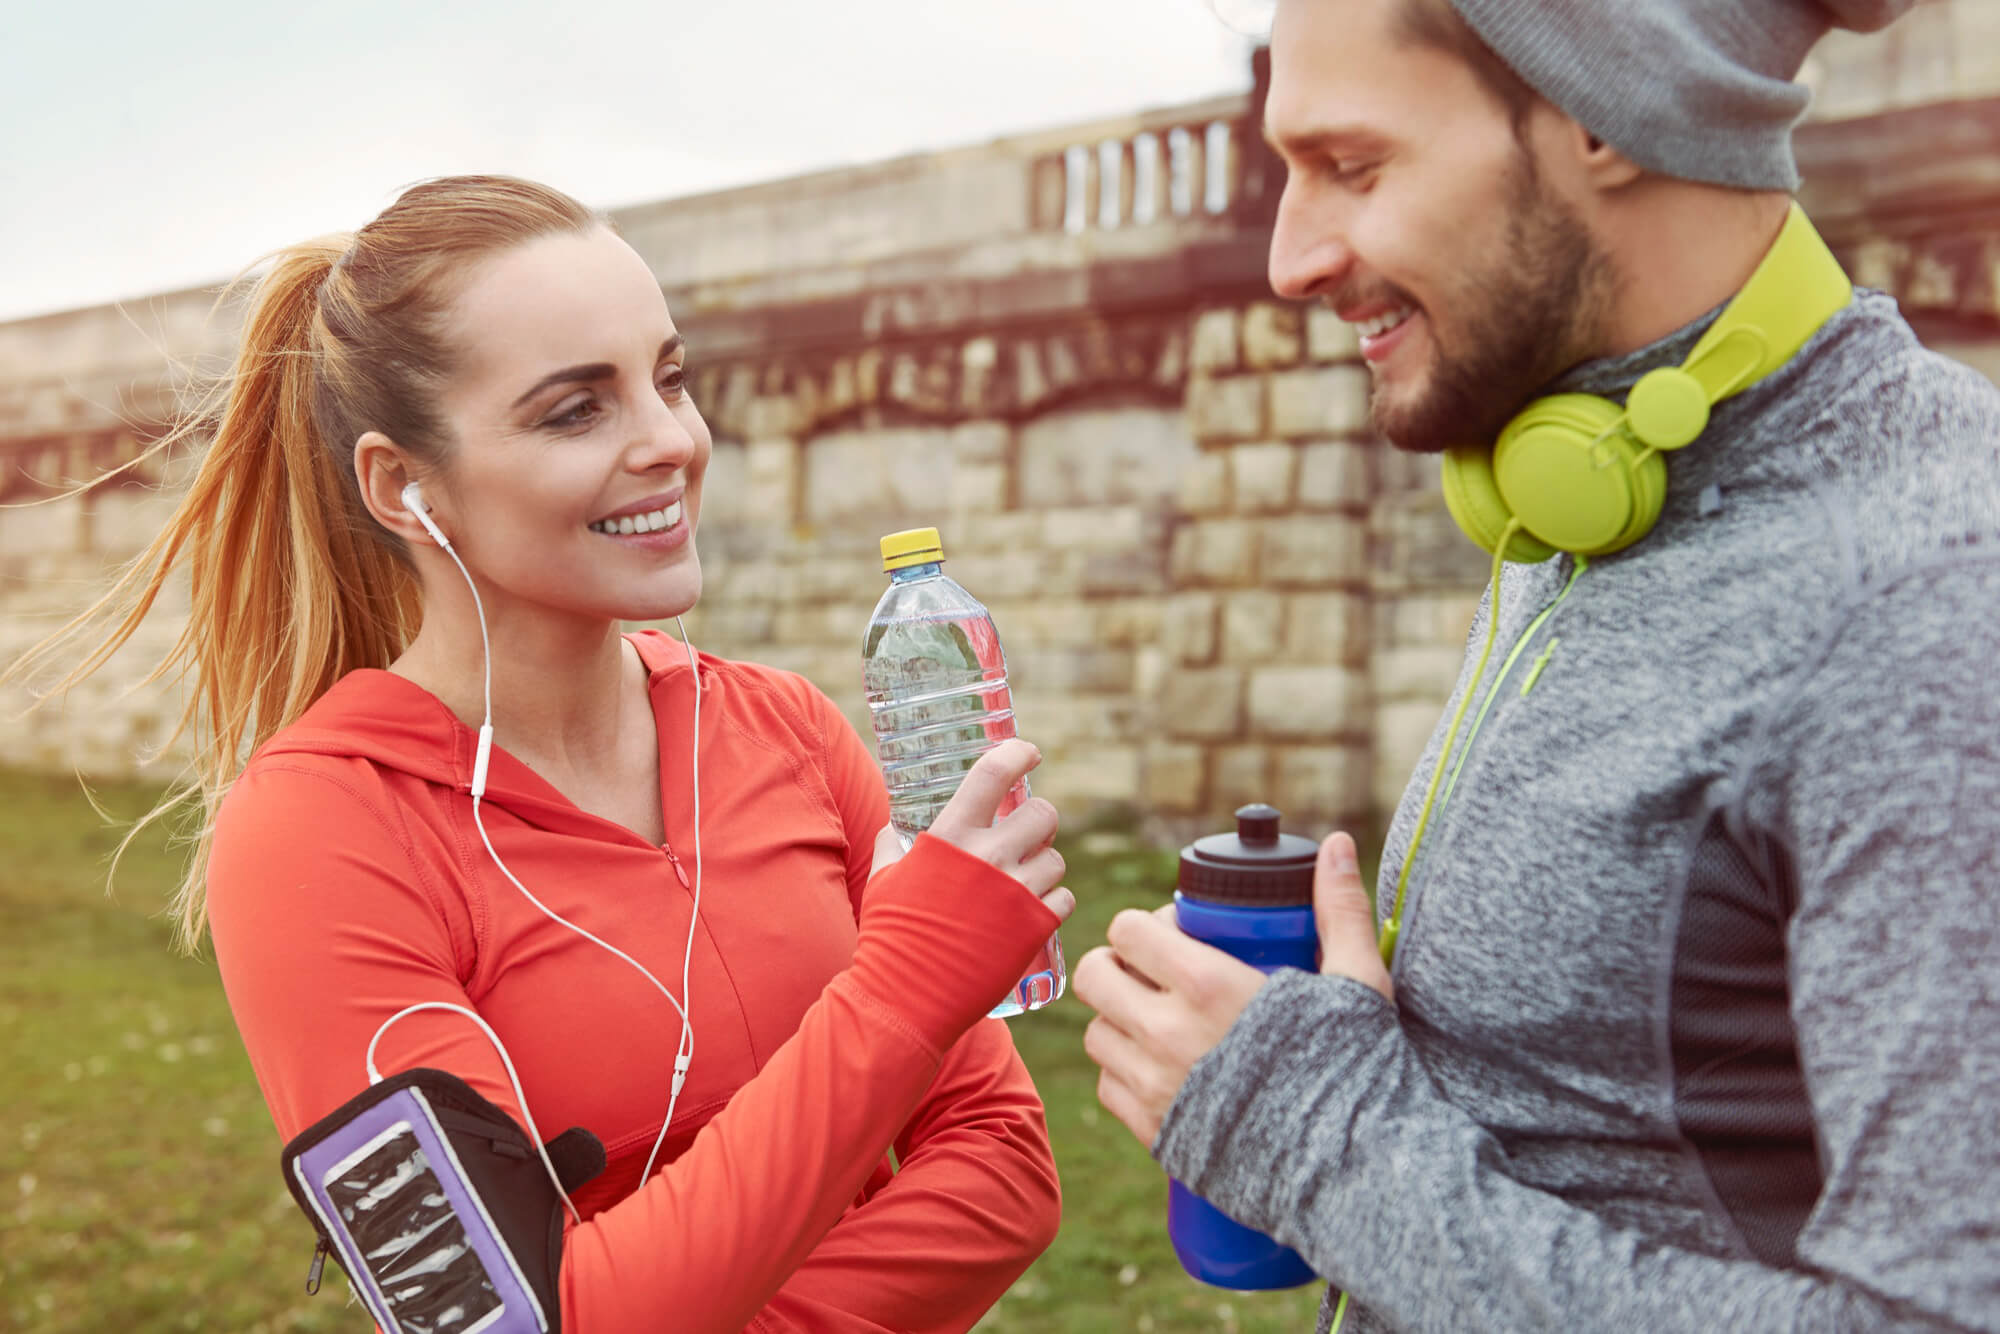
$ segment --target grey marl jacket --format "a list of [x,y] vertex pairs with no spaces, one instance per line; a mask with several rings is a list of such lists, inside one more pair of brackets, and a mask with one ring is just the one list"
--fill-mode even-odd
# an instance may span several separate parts
[[[1417,856],[1395,969],[1396,1005],[1347,980],[1281,972],[1188,1079],[1153,1148],[1165,1168],[1236,1216],[1293,1244],[1352,1299],[1344,1330],[1835,1330],[2000,1329],[2000,465],[2000,391],[1918,344],[1887,296],[1862,291],[1787,366],[1717,409],[1706,435],[1673,458],[1662,522],[1640,544],[1578,570],[1570,558],[1506,569],[1496,609],[1482,605],[1471,646],[1498,614],[1498,643],[1465,725],[1486,713]],[[1622,395],[1644,370],[1681,360],[1712,316],[1635,355],[1580,367],[1556,387]],[[1386,908],[1440,743],[1434,736],[1389,831],[1379,888]]]

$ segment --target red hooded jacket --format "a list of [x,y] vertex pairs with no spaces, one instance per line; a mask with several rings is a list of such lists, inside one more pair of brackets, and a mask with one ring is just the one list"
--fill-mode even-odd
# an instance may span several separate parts
[[[929,835],[871,883],[873,839],[887,818],[887,797],[873,757],[824,694],[791,673],[701,655],[701,906],[691,965],[694,1060],[653,1179],[637,1180],[666,1110],[680,1019],[637,970],[544,917],[503,876],[480,843],[468,796],[477,737],[430,693],[388,671],[354,671],[254,756],[219,813],[207,885],[212,937],[230,1003],[280,1135],[288,1139],[365,1087],[364,1051],[386,1018],[416,1001],[453,1001],[478,1012],[506,1043],[542,1136],[583,1125],[605,1142],[608,1170],[573,1196],[584,1221],[569,1227],[560,1276],[564,1334],[650,1334],[663,1330],[961,1331],[972,1325],[1054,1236],[1060,1200],[1041,1104],[1002,1022],[980,1019],[1055,926],[1055,916],[1009,876]],[[517,877],[553,910],[634,956],[678,996],[692,897],[694,806],[688,783],[694,692],[683,649],[663,634],[631,637],[647,667],[658,737],[666,847],[583,811],[496,744],[481,815],[496,848]],[[499,1055],[468,1018],[429,1010],[396,1022],[376,1050],[382,1074],[421,1065],[449,1070],[522,1120]]]

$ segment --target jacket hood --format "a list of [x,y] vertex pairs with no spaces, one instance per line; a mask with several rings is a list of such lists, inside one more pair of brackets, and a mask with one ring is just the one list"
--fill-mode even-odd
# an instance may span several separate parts
[[[477,727],[465,724],[434,694],[400,675],[382,669],[358,669],[341,678],[293,724],[274,735],[259,748],[252,762],[280,756],[354,757],[435,784],[470,793],[478,742]],[[536,811],[575,811],[574,806],[538,774],[506,751],[506,718],[497,717],[484,800],[527,814]],[[664,681],[688,676],[682,645],[657,630],[626,635],[641,656],[655,700]]]

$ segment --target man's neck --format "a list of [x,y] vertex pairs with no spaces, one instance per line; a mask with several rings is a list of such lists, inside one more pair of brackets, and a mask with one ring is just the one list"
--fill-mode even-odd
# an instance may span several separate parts
[[1791,201],[1784,192],[1750,192],[1653,177],[1634,184],[1603,210],[1600,233],[1620,280],[1598,356],[1621,356],[1660,340],[1725,302],[1745,285],[1778,236]]

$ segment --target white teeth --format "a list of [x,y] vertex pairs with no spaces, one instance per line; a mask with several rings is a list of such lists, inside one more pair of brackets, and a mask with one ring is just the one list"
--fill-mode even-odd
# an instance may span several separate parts
[[1415,313],[1414,308],[1403,307],[1365,321],[1357,322],[1354,326],[1359,334],[1365,337],[1377,337],[1398,326]]
[[613,535],[641,534],[666,530],[679,522],[682,514],[682,504],[678,501],[662,509],[638,515],[597,521],[587,525],[593,531]]

